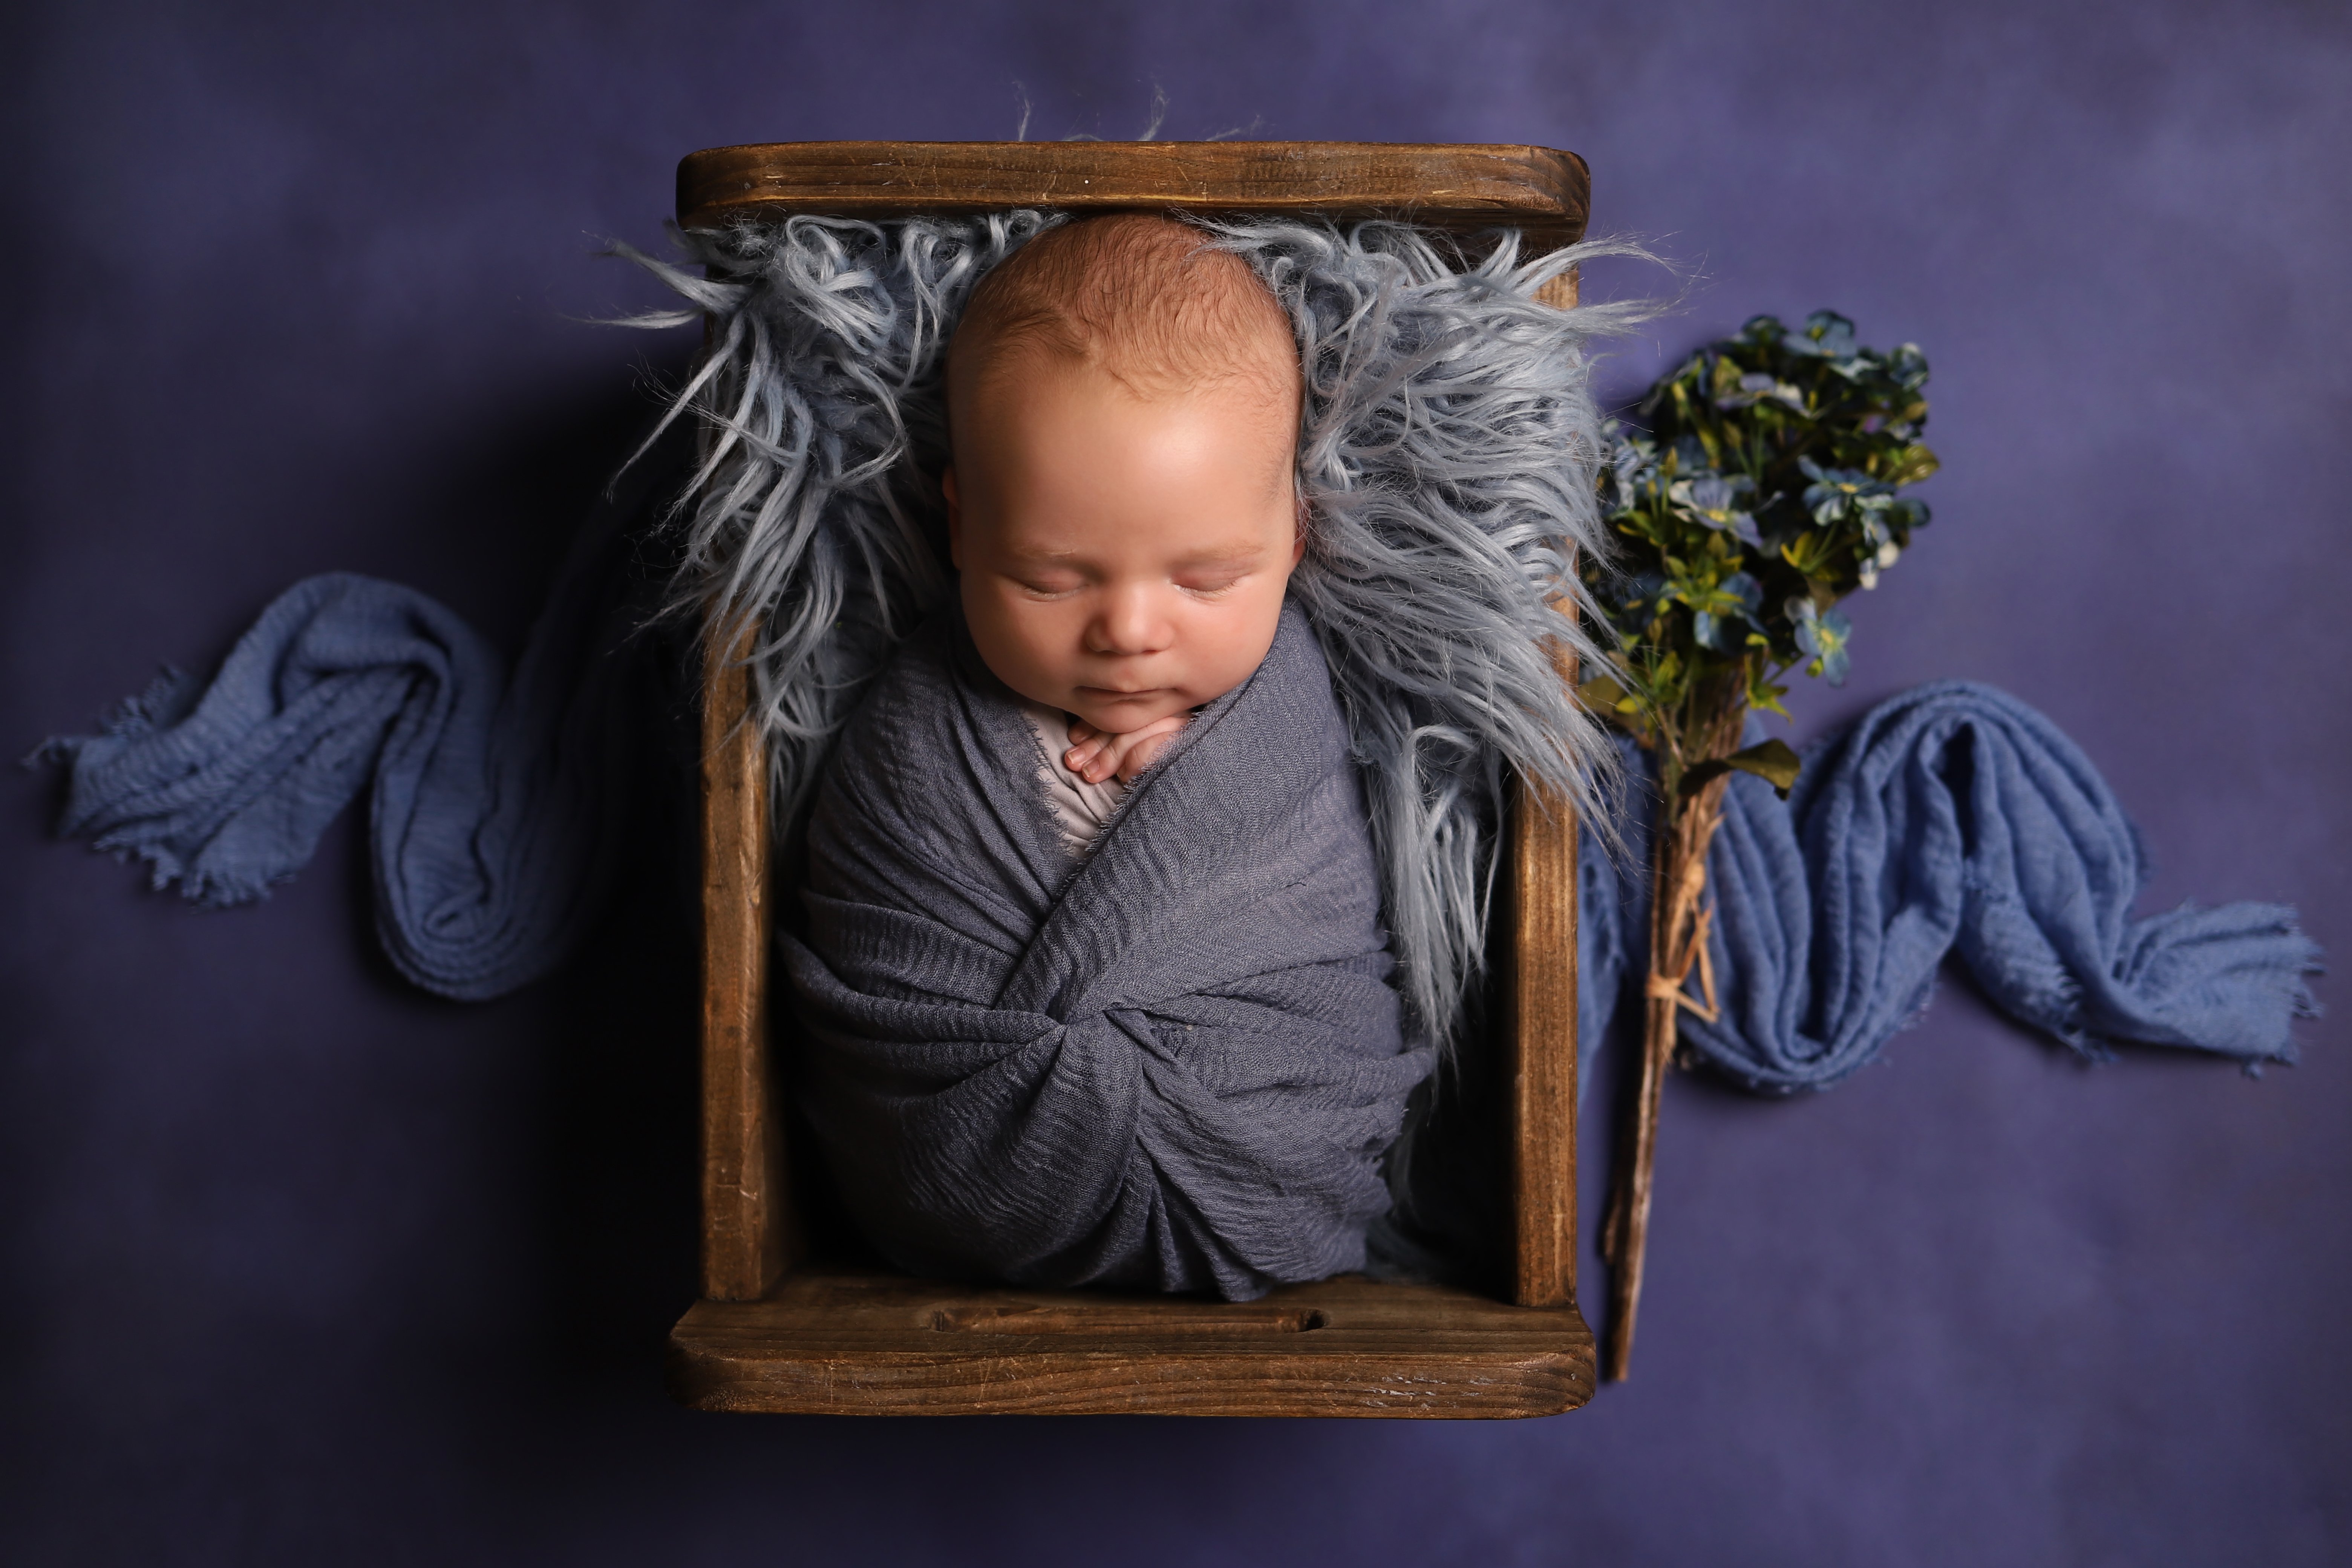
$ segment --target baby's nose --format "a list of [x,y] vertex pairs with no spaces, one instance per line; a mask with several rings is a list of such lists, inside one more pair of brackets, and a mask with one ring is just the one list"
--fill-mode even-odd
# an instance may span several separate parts
[[1164,651],[1174,640],[1173,621],[1158,604],[1156,596],[1142,589],[1117,591],[1106,595],[1099,611],[1087,630],[1088,650],[1105,656],[1139,656]]

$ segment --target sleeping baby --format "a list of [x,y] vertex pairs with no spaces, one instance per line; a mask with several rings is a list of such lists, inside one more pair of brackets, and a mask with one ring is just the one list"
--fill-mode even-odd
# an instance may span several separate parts
[[1195,227],[1159,216],[1119,215],[1048,229],[981,281],[953,337],[947,370],[952,459],[942,478],[960,601],[908,638],[845,727],[810,817],[802,931],[783,940],[803,1026],[800,1104],[866,1238],[900,1267],[938,1277],[1213,1291],[1233,1300],[1362,1266],[1365,1227],[1389,1205],[1380,1164],[1433,1055],[1404,1038],[1370,841],[1344,724],[1316,637],[1285,590],[1307,546],[1293,467],[1301,398],[1299,355],[1284,310],[1248,264]]
[[1049,232],[983,284],[952,342],[948,378],[954,458],[942,479],[967,628],[987,668],[1019,697],[1058,763],[1048,780],[1058,815],[1083,843],[1106,812],[1198,708],[1240,685],[1262,662],[1276,631],[1289,574],[1304,552],[1292,462],[1301,372],[1288,326],[1270,293],[1237,256],[1204,249],[1201,232],[1163,218],[1102,218]]

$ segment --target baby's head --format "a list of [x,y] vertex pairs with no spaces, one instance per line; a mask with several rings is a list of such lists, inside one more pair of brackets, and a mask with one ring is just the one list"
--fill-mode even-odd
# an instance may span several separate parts
[[1288,577],[1303,549],[1293,475],[1301,374],[1291,330],[1271,292],[1239,256],[1210,248],[1202,231],[1161,216],[1125,215],[1080,221],[1046,232],[994,270],[978,288],[951,342],[948,379],[952,455],[945,478],[950,540],[970,631],[988,667],[1013,690],[1110,733],[1129,731],[1215,699],[1246,680],[1271,647]]

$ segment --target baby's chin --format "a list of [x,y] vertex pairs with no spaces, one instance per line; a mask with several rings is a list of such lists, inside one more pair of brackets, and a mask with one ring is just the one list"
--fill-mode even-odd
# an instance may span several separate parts
[[1117,698],[1086,688],[1066,692],[1057,705],[1095,728],[1108,733],[1126,733],[1165,718],[1183,714],[1203,700],[1175,690],[1158,690],[1128,698]]

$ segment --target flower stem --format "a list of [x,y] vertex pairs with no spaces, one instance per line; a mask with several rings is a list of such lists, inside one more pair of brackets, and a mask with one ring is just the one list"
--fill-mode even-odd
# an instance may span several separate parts
[[[1690,763],[1727,755],[1738,747],[1745,717],[1744,685],[1725,682],[1695,695],[1682,715],[1689,731],[1682,736],[1662,723],[1659,817],[1653,841],[1650,964],[1645,977],[1643,1042],[1603,1234],[1603,1250],[1612,1270],[1612,1305],[1606,1376],[1619,1382],[1628,1375],[1645,1263],[1663,1082],[1678,1038],[1679,1016],[1685,1008],[1711,1021],[1718,1014],[1708,943],[1711,912],[1705,905],[1706,856],[1720,824],[1726,773],[1711,778],[1687,799],[1682,798],[1681,779]],[[1703,995],[1694,999],[1687,987],[1696,970]]]

